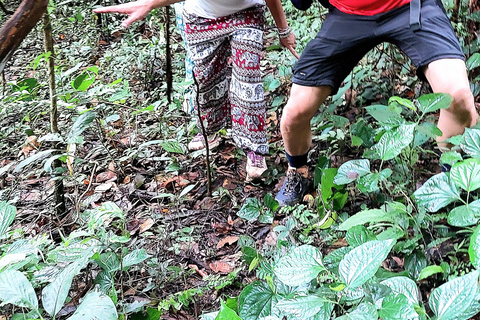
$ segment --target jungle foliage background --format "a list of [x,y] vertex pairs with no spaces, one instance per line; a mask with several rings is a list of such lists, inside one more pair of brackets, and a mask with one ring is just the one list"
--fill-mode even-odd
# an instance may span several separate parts
[[[346,79],[339,93],[329,99],[312,121],[315,141],[308,158],[313,184],[303,204],[279,209],[274,197],[284,179],[286,164],[279,129],[280,114],[287,100],[295,57],[280,47],[272,19],[268,18],[262,67],[268,110],[269,168],[262,183],[245,184],[244,152],[235,148],[224,130],[222,142],[211,154],[212,196],[208,195],[205,152],[188,152],[185,145],[197,134],[193,115],[182,111],[184,92],[194,84],[185,82],[183,42],[175,26],[174,8],[154,10],[144,21],[126,29],[120,27],[122,16],[94,15],[92,8],[124,2],[119,0],[51,1],[47,11],[52,23],[54,53],[44,50],[45,20],[37,25],[13,56],[3,72],[0,99],[0,297],[0,319],[89,319],[101,315],[101,319],[197,319],[204,313],[204,319],[254,319],[328,319],[334,317],[353,319],[361,313],[367,319],[401,319],[407,313],[413,318],[470,319],[480,310],[478,282],[471,280],[480,264],[478,220],[480,216],[478,181],[480,177],[480,128],[475,128],[451,141],[463,154],[452,152],[440,157],[433,139],[439,130],[433,125],[439,110],[449,105],[449,96],[428,96],[429,86],[417,78],[409,60],[393,46],[384,43],[370,52]],[[479,18],[477,1],[444,1],[466,56],[472,91],[478,101],[480,52],[477,30]],[[319,29],[327,10],[316,3],[306,12],[297,11],[284,0],[286,15],[297,36],[297,52],[301,51]],[[48,62],[53,56],[58,112],[58,132],[51,131],[51,101]],[[344,269],[347,258],[372,267],[361,284],[357,278],[358,269]],[[1,2],[0,21],[3,25],[21,1],[9,0]],[[355,247],[378,253],[377,261],[368,261]],[[440,162],[458,166],[452,174],[440,174]],[[392,283],[401,276],[406,291],[396,292]],[[459,310],[442,312],[442,300]],[[294,280],[296,273],[307,277]]]

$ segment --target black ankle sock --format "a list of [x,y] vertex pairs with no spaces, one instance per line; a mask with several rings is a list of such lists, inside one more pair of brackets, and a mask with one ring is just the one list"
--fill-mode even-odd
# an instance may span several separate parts
[[292,156],[285,152],[287,159],[291,167],[298,168],[302,167],[307,165],[307,157],[308,153],[306,153],[302,155],[296,156]]

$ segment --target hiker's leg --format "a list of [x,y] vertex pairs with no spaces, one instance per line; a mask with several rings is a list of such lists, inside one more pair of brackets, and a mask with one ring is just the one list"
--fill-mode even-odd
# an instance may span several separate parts
[[260,67],[263,45],[264,7],[254,7],[234,15],[234,20],[238,25],[238,29],[232,33],[231,42],[232,76],[230,86],[230,94],[232,137],[237,147],[260,154],[268,154],[268,141],[266,133],[266,103],[264,98],[263,83]]
[[311,131],[310,122],[316,112],[324,101],[332,91],[332,87],[328,86],[310,87],[294,84],[293,83],[288,102],[283,111],[281,121],[281,131],[287,154],[294,156],[298,156],[306,154],[310,148],[312,136]]
[[[449,108],[441,110],[438,125],[443,134],[437,138],[437,142],[442,142],[451,137],[462,134],[466,127],[470,127],[476,124],[478,120],[478,115],[474,103],[474,98],[470,88],[466,70],[465,62],[460,59],[442,59],[431,62],[426,68],[424,72],[434,92],[447,93],[453,97],[453,101]],[[446,144],[441,143],[439,147],[446,147]]]
[[[427,79],[434,92],[449,93],[455,99],[449,109],[441,111],[438,126],[444,134],[436,140],[440,142],[450,137],[464,133],[465,127],[471,126],[476,123],[478,117],[475,110],[473,97],[471,93],[464,61],[465,57],[451,24],[440,1],[434,0],[423,0],[420,15],[422,27],[418,30],[413,30],[409,26],[409,12],[395,16],[387,25],[391,26],[387,31],[392,41],[400,47],[410,58],[416,66],[419,77]],[[440,144],[442,148],[447,144]]]
[[[212,134],[224,127],[227,121],[230,109],[230,105],[228,97],[228,92],[230,73],[227,62],[230,55],[230,46],[228,41],[228,37],[231,31],[221,27],[223,22],[220,18],[216,19],[208,19],[185,13],[184,16],[187,44],[192,56],[194,63],[194,74],[199,86],[198,98],[199,106],[196,105],[196,99],[194,99],[195,111],[198,106],[202,115],[202,120],[206,121],[208,134]],[[215,32],[210,30],[215,28]]]
[[283,185],[275,197],[280,205],[292,205],[302,200],[307,189],[308,179],[307,155],[311,144],[312,136],[310,122],[321,105],[328,96],[337,92],[343,81],[362,57],[380,41],[375,34],[376,18],[367,18],[343,13],[333,8],[327,16],[317,37],[310,41],[301,56],[294,69],[293,83],[289,100],[283,111],[281,122],[281,130],[289,167]]

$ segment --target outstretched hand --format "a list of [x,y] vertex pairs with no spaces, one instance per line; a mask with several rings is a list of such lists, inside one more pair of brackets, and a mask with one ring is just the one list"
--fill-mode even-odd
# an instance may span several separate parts
[[138,0],[140,1],[131,2],[123,4],[94,9],[93,11],[96,13],[116,13],[125,14],[129,17],[123,21],[122,24],[123,27],[127,27],[131,25],[135,21],[143,20],[147,16],[150,11],[154,9],[150,3],[144,0]]
[[284,38],[280,38],[280,42],[282,46],[286,48],[298,59],[300,58],[298,54],[295,50],[296,46],[296,38],[294,33],[292,31],[291,33],[288,37]]

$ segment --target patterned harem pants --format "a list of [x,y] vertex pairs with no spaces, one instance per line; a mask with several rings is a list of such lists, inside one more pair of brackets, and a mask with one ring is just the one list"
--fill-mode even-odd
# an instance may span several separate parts
[[213,133],[223,128],[232,127],[232,136],[237,147],[252,150],[257,153],[268,154],[268,142],[266,134],[266,105],[264,99],[263,85],[260,67],[260,62],[263,46],[264,6],[256,6],[228,16],[214,19],[203,18],[184,12],[184,18],[187,43],[194,61],[194,73],[199,85],[199,106],[202,116],[202,121],[207,123],[207,130],[209,134]]

